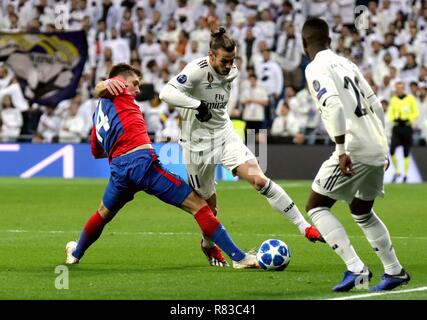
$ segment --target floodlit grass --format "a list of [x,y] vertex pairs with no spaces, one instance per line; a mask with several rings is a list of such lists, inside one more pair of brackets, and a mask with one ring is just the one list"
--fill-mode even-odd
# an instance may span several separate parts
[[[267,238],[277,238],[286,242],[292,253],[292,261],[284,272],[268,272],[260,270],[239,270],[209,267],[199,247],[200,237],[197,224],[190,215],[143,193],[139,193],[133,202],[129,203],[105,229],[100,239],[89,249],[79,265],[69,267],[69,290],[55,289],[55,268],[64,263],[64,247],[67,241],[77,238],[88,217],[95,212],[104,191],[106,180],[18,179],[0,179],[0,299],[150,299],[171,300],[192,299],[291,300],[325,299],[370,293],[366,290],[355,290],[351,293],[339,294],[331,292],[331,288],[342,279],[345,266],[328,245],[308,242],[287,219],[271,209],[265,199],[244,182],[221,182],[217,187],[220,219],[240,247],[247,250],[256,247]],[[387,225],[400,260],[412,277],[410,284],[401,289],[413,289],[427,285],[427,238],[425,218],[427,207],[427,184],[414,185],[386,185],[386,198],[378,200],[375,207],[377,213]],[[378,282],[383,271],[380,262],[343,204],[339,202],[334,211],[343,223],[357,252],[374,273],[373,283]],[[279,181],[300,208],[304,208],[311,183],[298,181]],[[427,299],[427,290],[369,297],[363,299]]]

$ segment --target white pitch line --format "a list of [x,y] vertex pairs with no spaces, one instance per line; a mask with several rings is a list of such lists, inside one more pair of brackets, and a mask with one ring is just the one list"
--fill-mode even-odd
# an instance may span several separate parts
[[375,296],[389,295],[392,294],[405,293],[421,291],[427,291],[427,286],[423,286],[425,287],[421,287],[412,289],[399,290],[393,291],[380,292],[364,294],[355,295],[328,299],[326,300],[345,300],[358,299],[367,298]]
[[[188,236],[199,235],[199,233],[189,232],[155,232],[151,231],[131,232],[120,232],[110,231],[109,233],[116,235],[132,235],[155,236]],[[74,230],[35,230],[13,229],[0,229],[0,233],[28,233],[51,234],[64,234],[79,233],[82,231]],[[301,237],[301,235],[297,233],[291,234],[265,234],[267,233],[260,234],[256,233],[251,235],[256,236],[260,236],[272,238],[280,238]],[[394,236],[393,239],[400,239],[423,240],[427,240],[427,237],[401,236]],[[240,236],[248,236],[244,233],[233,233],[233,235]],[[350,236],[350,238],[366,238],[363,236]]]
[[[244,185],[232,185],[234,186],[228,185],[217,185],[217,189],[221,190],[224,189],[254,189],[254,187],[248,184]],[[287,188],[291,188],[308,187],[312,184],[308,183],[279,183],[279,185],[285,189]]]

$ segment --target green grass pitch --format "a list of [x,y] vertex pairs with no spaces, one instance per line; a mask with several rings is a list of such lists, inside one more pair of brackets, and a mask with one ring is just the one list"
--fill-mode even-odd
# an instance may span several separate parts
[[[89,249],[79,265],[69,267],[68,289],[56,289],[57,277],[64,274],[55,273],[55,268],[64,263],[64,247],[67,241],[77,238],[86,220],[97,208],[107,180],[18,179],[1,178],[0,184],[0,299],[139,299],[178,300],[197,299],[288,300],[327,299],[369,294],[367,290],[355,290],[349,293],[337,294],[330,291],[341,279],[346,267],[327,245],[307,241],[287,219],[271,209],[263,197],[259,195],[245,182],[220,182],[217,187],[220,219],[240,247],[247,250],[256,247],[264,240],[275,237],[287,242],[292,254],[292,261],[284,272],[268,272],[260,270],[239,270],[209,267],[199,247],[200,237],[197,224],[190,215],[143,193],[139,193],[104,230],[100,239]],[[427,271],[427,235],[426,230],[427,184],[386,185],[386,197],[376,201],[376,211],[387,225],[400,260],[412,277],[410,284],[398,290],[410,290],[393,294],[362,297],[362,299],[427,299]],[[383,270],[379,261],[358,227],[352,220],[345,205],[339,202],[334,211],[347,229],[355,249],[374,274],[373,283],[378,282]],[[310,190],[310,183],[305,181],[279,181],[302,210]]]

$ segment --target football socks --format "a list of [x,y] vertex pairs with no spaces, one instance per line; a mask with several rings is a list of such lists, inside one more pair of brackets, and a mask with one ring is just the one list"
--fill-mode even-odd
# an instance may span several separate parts
[[392,275],[398,274],[402,269],[402,267],[398,260],[393,247],[388,230],[384,224],[375,213],[372,209],[369,213],[361,215],[352,215],[352,216],[364,233],[367,239],[384,266],[385,273]]
[[74,258],[81,259],[88,247],[98,239],[102,232],[104,227],[107,222],[99,213],[97,210],[88,220],[84,227],[83,231],[81,233],[76,249],[73,254]]
[[290,219],[294,225],[296,225],[301,234],[305,235],[305,229],[311,226],[305,219],[293,201],[283,189],[273,181],[269,179],[266,184],[259,192],[266,196],[267,200],[272,208],[278,212],[284,215]]
[[202,231],[204,235],[208,237],[218,245],[220,249],[226,253],[232,260],[237,262],[241,260],[245,257],[245,253],[237,247],[231,238],[226,230],[219,221],[214,215],[210,209],[208,205],[206,205],[199,210],[194,216]]
[[343,226],[330,210],[329,208],[325,207],[312,208],[308,213],[314,224],[320,232],[325,240],[332,249],[339,255],[346,265],[348,270],[352,272],[359,273],[363,268],[365,266],[355,251]]

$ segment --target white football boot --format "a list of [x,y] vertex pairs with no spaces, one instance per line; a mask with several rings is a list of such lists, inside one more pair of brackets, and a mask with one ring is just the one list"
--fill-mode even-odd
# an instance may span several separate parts
[[77,242],[75,241],[69,241],[66,245],[65,249],[66,255],[66,259],[65,263],[68,265],[74,264],[78,264],[79,263],[79,259],[75,258],[72,254],[75,250],[77,246]]
[[246,253],[245,257],[241,260],[237,262],[235,261],[233,261],[233,268],[238,269],[258,268],[259,268],[259,264],[258,263],[255,255],[254,254]]

